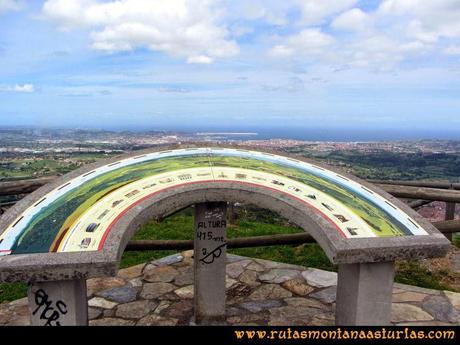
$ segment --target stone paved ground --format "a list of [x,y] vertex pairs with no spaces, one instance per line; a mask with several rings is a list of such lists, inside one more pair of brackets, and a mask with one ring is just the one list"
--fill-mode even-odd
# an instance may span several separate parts
[[[337,277],[336,273],[269,261],[229,255],[227,267],[227,325],[333,325]],[[188,325],[192,321],[193,309],[193,265],[192,252],[188,251],[148,263],[120,270],[117,277],[92,279],[88,280],[88,297],[90,325]],[[432,290],[399,284],[394,284],[392,322],[398,325],[460,325],[460,293]],[[13,302],[0,304],[0,325],[29,325],[29,313],[26,299],[21,299]]]

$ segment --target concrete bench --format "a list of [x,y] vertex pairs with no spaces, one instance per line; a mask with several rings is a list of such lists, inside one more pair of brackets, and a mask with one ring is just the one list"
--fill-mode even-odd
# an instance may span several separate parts
[[323,249],[330,260],[339,266],[336,314],[336,323],[343,325],[389,324],[395,259],[417,259],[445,256],[450,242],[428,222],[404,204],[381,190],[356,178],[315,163],[272,153],[225,147],[195,147],[191,145],[156,152],[149,150],[96,163],[70,173],[30,194],[5,213],[0,220],[0,282],[24,281],[29,283],[29,299],[33,325],[87,325],[86,279],[94,277],[115,276],[126,245],[141,225],[153,218],[161,218],[190,205],[195,205],[195,315],[197,323],[219,322],[225,312],[226,209],[226,202],[250,203],[274,211],[309,232]]

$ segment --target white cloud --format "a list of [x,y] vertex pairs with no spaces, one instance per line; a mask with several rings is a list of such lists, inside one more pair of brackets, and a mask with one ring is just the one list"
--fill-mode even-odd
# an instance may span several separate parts
[[288,57],[294,55],[294,54],[296,51],[295,47],[289,47],[288,45],[284,45],[280,44],[281,45],[277,45],[270,50],[270,55],[276,57]]
[[254,30],[252,27],[246,26],[235,25],[231,27],[232,36],[233,35],[237,37],[245,36],[246,35],[254,32]]
[[187,59],[187,63],[192,63],[205,64],[209,64],[213,62],[213,59],[207,56],[203,55],[198,55],[200,56],[192,56]]
[[16,0],[0,0],[0,15],[10,11],[16,11],[20,9],[21,8],[21,4]]
[[452,45],[448,47],[444,50],[444,52],[445,54],[450,55],[460,55],[460,45]]
[[223,3],[226,9],[226,15],[230,20],[259,21],[261,20],[271,25],[280,26],[287,25],[289,22],[287,16],[288,12],[297,5],[299,0],[286,0],[282,1],[276,0],[253,0],[249,1],[245,0],[223,0]]
[[33,84],[16,84],[13,86],[0,86],[0,91],[7,92],[27,93],[31,93],[35,92],[35,89]]
[[120,0],[109,2],[94,0],[47,0],[44,5],[42,11],[44,17],[57,23],[58,27],[62,30],[87,29],[91,31],[92,49],[108,52],[129,51],[142,47],[155,51],[160,51],[175,56],[185,58],[191,63],[210,63],[216,58],[235,56],[239,51],[237,43],[227,38],[229,34],[226,26],[222,24],[222,14],[215,0],[170,0],[166,1],[158,0]]
[[359,32],[368,29],[371,24],[371,18],[364,12],[358,8],[354,8],[343,13],[338,16],[332,21],[331,26],[336,29],[340,29],[348,31],[355,31]]
[[[326,21],[332,16],[337,14],[354,6],[360,0],[265,0],[221,0],[225,7],[227,16],[232,20],[257,21],[263,21],[268,24],[276,26],[287,26],[292,24],[299,25],[316,25],[321,24]],[[300,17],[293,22],[291,15],[294,13],[300,13]]]
[[418,41],[401,42],[382,34],[376,34],[362,37],[349,45],[345,45],[339,49],[341,52],[340,56],[343,62],[351,66],[369,68],[375,70],[385,71],[393,69],[394,67],[409,56],[425,51],[427,49],[425,45]]
[[460,37],[460,0],[438,0],[434,1],[420,0],[385,0],[380,5],[375,14],[381,17],[387,17],[401,20],[400,27],[406,27],[406,34],[411,37],[427,42],[436,42],[439,38],[444,37],[451,38],[456,37]]
[[407,58],[416,56],[428,52],[431,46],[421,41],[414,39],[395,37],[373,29],[371,25],[366,30],[360,31],[356,25],[355,30],[351,38],[343,39],[336,38],[331,35],[321,32],[318,28],[310,29],[305,29],[296,34],[283,39],[286,41],[281,44],[277,44],[269,51],[269,55],[282,58],[288,58],[293,56],[297,56],[314,58],[319,63],[327,65],[344,66],[368,69],[378,71],[387,71],[392,69]]
[[22,85],[16,84],[13,88],[12,90],[16,92],[25,93],[31,93],[35,91],[35,89],[33,85],[31,84],[24,84]]
[[288,37],[283,44],[276,45],[270,52],[270,55],[275,56],[284,57],[291,56],[295,54],[300,54],[308,56],[317,56],[324,52],[327,47],[334,43],[334,38],[331,36],[322,32],[316,28],[310,28],[303,30],[297,34]]
[[326,19],[330,16],[337,14],[341,12],[350,8],[358,2],[358,0],[299,0],[299,4],[301,8],[302,12],[302,23],[306,25],[313,25],[322,23]]
[[[289,58],[294,56],[313,57],[322,65],[360,66],[372,69],[390,69],[407,60],[423,56],[428,53],[436,54],[443,53],[451,55],[456,51],[448,45],[458,44],[460,36],[460,0],[380,0],[375,9],[367,11],[360,6],[361,2],[357,0],[170,0],[47,0],[43,6],[42,13],[44,17],[55,22],[60,30],[80,30],[84,33],[89,32],[92,49],[105,52],[130,51],[141,48],[162,52],[183,59],[186,63],[209,64],[221,58],[234,56],[240,52],[236,40],[241,40],[246,48],[254,43],[259,51],[261,47],[272,46],[268,49],[271,56]],[[251,40],[250,45],[244,40],[245,36]]]
[[236,3],[236,6],[242,6],[238,9],[243,11],[241,13],[243,17],[243,18],[247,19],[252,20],[258,19],[263,17],[266,16],[269,11],[270,6],[264,6],[264,5],[261,1],[257,0],[253,1],[245,1],[241,3],[239,2]]
[[[438,0],[434,1],[418,0],[382,0],[375,10],[366,12],[362,9],[357,7],[351,8],[357,1],[320,1],[306,0],[302,2],[303,20],[303,27],[299,29],[299,33],[289,37],[285,43],[275,42],[270,52],[271,56],[286,57],[294,56],[298,54],[307,55],[316,55],[320,63],[360,67],[376,70],[389,70],[394,68],[404,61],[425,56],[442,51],[446,54],[456,55],[457,51],[456,46],[445,48],[446,42],[452,44],[458,41],[448,41],[460,38],[460,0]],[[329,35],[330,40],[324,40],[325,44],[316,46],[315,42],[320,42],[311,37],[299,39],[306,30],[318,30],[310,27],[320,23],[335,30]],[[342,30],[346,35],[341,34]]]

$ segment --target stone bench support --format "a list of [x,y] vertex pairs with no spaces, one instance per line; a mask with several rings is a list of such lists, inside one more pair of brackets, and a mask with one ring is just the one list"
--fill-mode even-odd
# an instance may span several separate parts
[[29,307],[31,314],[31,325],[38,326],[80,326],[88,324],[88,311],[86,285],[86,280],[76,280],[52,281],[35,283],[29,285],[28,294]]
[[394,262],[382,262],[378,263],[343,264],[339,266],[338,277],[336,311],[336,325],[389,325],[391,320],[391,314],[392,294],[394,275]]
[[201,203],[195,205],[195,218],[194,263],[195,285],[194,283],[195,322],[198,324],[208,324],[219,323],[225,319],[226,287],[225,289],[226,277],[226,213],[227,207],[226,203],[220,202],[214,202],[212,203]]

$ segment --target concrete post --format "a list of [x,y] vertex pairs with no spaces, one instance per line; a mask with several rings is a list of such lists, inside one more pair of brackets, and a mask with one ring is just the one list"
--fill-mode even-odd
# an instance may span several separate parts
[[203,203],[195,205],[195,228],[194,251],[194,268],[195,282],[194,286],[195,322],[198,324],[208,324],[219,323],[225,319],[226,287],[225,289],[226,270],[226,203],[216,202],[214,203]]
[[339,265],[336,308],[336,325],[389,325],[391,320],[392,293],[394,276],[394,262],[382,262],[378,263],[346,264]]
[[34,326],[79,326],[88,324],[88,311],[86,291],[86,280],[82,279],[80,280],[70,280],[60,281],[40,282],[29,285],[28,294],[29,307],[31,314],[31,324]]

